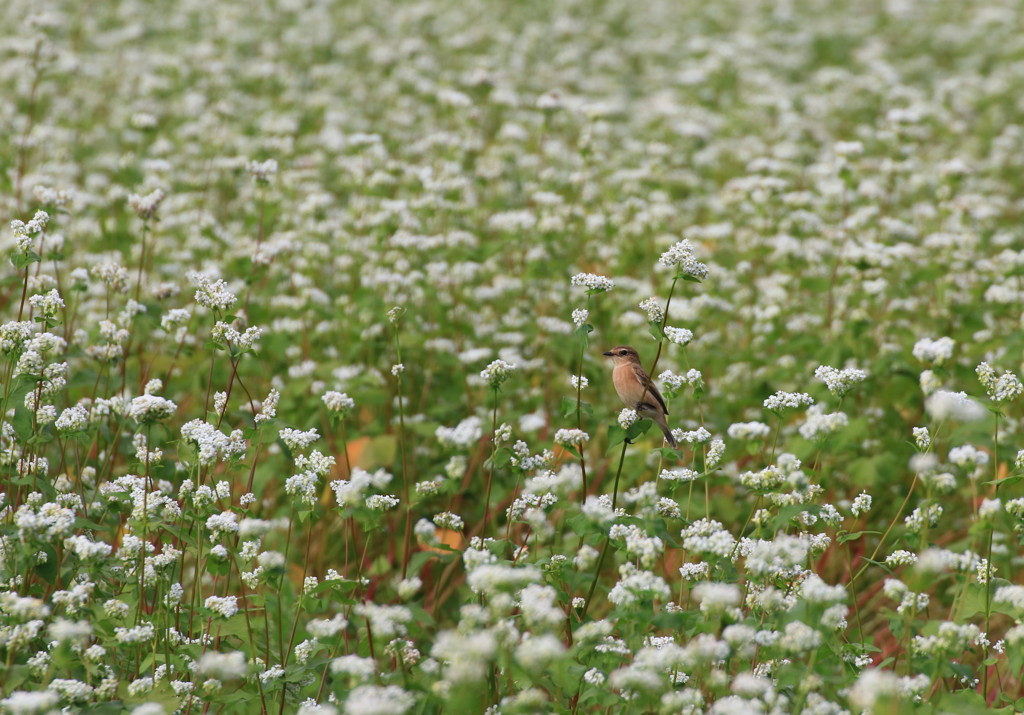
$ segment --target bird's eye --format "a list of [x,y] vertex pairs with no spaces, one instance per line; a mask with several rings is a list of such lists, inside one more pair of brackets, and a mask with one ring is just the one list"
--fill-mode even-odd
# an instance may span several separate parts
[[620,353],[620,355],[624,356],[627,355],[627,351],[625,350],[621,350]]

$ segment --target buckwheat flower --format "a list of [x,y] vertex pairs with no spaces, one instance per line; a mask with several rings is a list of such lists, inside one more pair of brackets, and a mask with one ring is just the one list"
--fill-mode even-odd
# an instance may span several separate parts
[[868,375],[866,371],[860,369],[848,368],[840,370],[823,364],[815,370],[815,377],[824,382],[831,393],[838,397],[842,397],[846,394],[857,384],[864,381]]
[[585,324],[589,316],[589,310],[582,308],[577,308],[572,311],[571,317],[572,321],[576,326],[578,328]]
[[863,671],[850,691],[849,696],[850,701],[853,705],[866,711],[870,711],[879,700],[886,700],[900,697],[901,693],[899,678],[892,671],[870,668]]
[[158,421],[169,418],[177,409],[177,404],[165,398],[152,395],[143,395],[132,399],[128,409],[128,416],[140,423],[146,423]]
[[9,696],[0,701],[0,707],[12,715],[33,715],[37,713],[48,713],[57,708],[60,702],[60,696],[57,692],[48,690],[34,692],[26,691],[12,691]]
[[671,343],[686,346],[693,340],[694,335],[689,329],[666,326],[664,330],[665,335]]
[[302,472],[288,478],[285,483],[285,490],[287,494],[297,497],[299,503],[309,506],[315,505],[319,499],[318,488],[318,476],[312,472]]
[[554,439],[554,443],[564,446],[585,445],[589,440],[589,435],[584,431],[577,429],[560,429],[555,432]]
[[533,635],[529,637],[525,637],[516,649],[514,656],[516,661],[527,670],[537,672],[548,667],[566,654],[566,648],[559,638],[549,632],[541,635]]
[[212,610],[222,617],[226,619],[238,613],[237,598],[233,596],[220,597],[216,596],[210,596],[205,601],[205,607]]
[[271,177],[277,174],[278,170],[278,164],[276,160],[272,159],[268,159],[264,161],[251,160],[246,163],[246,170],[257,185],[265,185],[269,183]]
[[855,498],[851,507],[851,513],[855,516],[859,516],[864,513],[866,513],[872,508],[872,496],[866,492],[863,492]]
[[290,428],[282,428],[279,432],[279,436],[292,451],[306,448],[319,438],[319,434],[315,427],[306,431],[302,431]]
[[1008,500],[1005,505],[1005,510],[1010,514],[1020,519],[1024,519],[1024,498],[1018,498],[1016,499]]
[[571,286],[582,287],[586,288],[588,293],[593,294],[611,291],[614,287],[614,282],[609,278],[591,273],[578,273],[571,277]]
[[206,520],[206,528],[208,529],[211,541],[216,541],[224,534],[236,533],[238,530],[237,514],[231,511],[225,511],[221,513],[212,515]]
[[972,470],[985,465],[989,463],[989,455],[985,452],[979,450],[971,445],[963,445],[951,449],[948,455],[948,459],[950,463],[965,469],[970,469]]
[[368,508],[374,511],[387,511],[396,508],[399,503],[399,499],[392,495],[372,495],[366,498],[365,503]]
[[609,538],[615,540],[624,540],[626,547],[626,553],[637,560],[643,568],[652,568],[655,562],[664,551],[664,544],[658,536],[648,536],[637,526],[633,524],[628,525],[614,524],[609,531]]
[[589,386],[589,380],[586,376],[571,375],[570,380],[571,386],[575,389],[581,390]]
[[280,571],[284,569],[286,565],[286,561],[284,555],[277,551],[263,551],[257,558],[260,567],[268,571]]
[[779,647],[785,651],[796,654],[807,652],[820,646],[823,641],[823,637],[821,633],[810,626],[800,621],[794,621],[787,624],[778,643]]
[[637,411],[631,408],[624,408],[619,412],[617,420],[620,426],[624,429],[628,429],[638,421],[639,417]]
[[32,308],[38,311],[42,317],[48,318],[52,318],[56,316],[60,310],[64,308],[65,304],[57,289],[53,289],[45,294],[32,295],[29,299],[29,303]]
[[87,410],[81,406],[74,406],[63,410],[54,423],[54,427],[62,434],[70,434],[82,431],[87,428],[89,421],[89,415]]
[[386,314],[388,321],[393,325],[397,324],[406,311],[405,307],[395,306],[388,310]]
[[802,438],[812,441],[822,441],[848,425],[848,417],[844,412],[824,413],[824,405],[818,404],[810,407],[807,411],[805,420],[800,426],[798,430]]
[[439,528],[447,529],[455,531],[461,531],[464,527],[463,519],[457,515],[447,512],[442,512],[435,515],[432,522]]
[[228,653],[221,653],[209,651],[201,655],[196,665],[196,672],[202,675],[212,677],[222,681],[232,681],[244,678],[248,671],[248,664],[244,653],[240,651],[235,651]]
[[154,217],[160,205],[165,198],[165,194],[161,189],[157,189],[146,195],[130,194],[128,198],[128,203],[138,216],[144,220],[148,220]]
[[731,439],[746,440],[763,439],[770,435],[771,429],[767,424],[756,422],[743,422],[731,424],[727,430],[727,434]]
[[348,715],[404,715],[414,706],[416,701],[413,695],[394,685],[383,686],[369,685],[360,685],[352,690],[345,701],[344,712]]
[[710,443],[705,458],[705,469],[710,471],[717,468],[726,449],[726,445],[724,441],[720,439],[713,439]]
[[197,273],[191,273],[189,278],[197,288],[194,299],[202,306],[216,310],[225,311],[231,308],[237,301],[237,297],[228,290],[226,281],[220,279],[213,281],[205,275]]
[[358,682],[364,682],[372,679],[377,671],[376,664],[371,658],[354,655],[345,655],[332,660],[330,666],[331,673],[335,675],[346,676]]
[[671,597],[671,591],[666,582],[659,576],[647,570],[640,570],[630,563],[625,563],[619,569],[620,579],[608,594],[608,600],[617,606],[626,607],[637,605],[643,601],[660,599],[665,600]]
[[678,504],[675,500],[665,497],[660,497],[655,506],[655,512],[660,516],[667,519],[677,519],[681,517],[681,512]]
[[943,512],[941,505],[932,503],[924,507],[915,508],[911,514],[905,518],[905,524],[909,531],[913,533],[919,533],[924,527],[926,523],[931,528],[937,526]]
[[953,654],[960,655],[970,648],[971,644],[977,642],[981,634],[980,628],[972,624],[960,624],[946,621],[939,624],[937,633],[929,636],[915,636],[911,645],[912,652],[934,657]]
[[977,421],[983,419],[988,413],[986,409],[963,392],[955,393],[944,390],[939,390],[929,396],[925,402],[926,409],[931,417],[936,421],[942,421],[946,419],[953,419],[963,422]]
[[885,563],[892,568],[914,564],[918,561],[918,556],[911,552],[904,550],[897,550],[886,556]]
[[104,612],[110,617],[119,618],[124,618],[129,613],[129,605],[119,600],[109,599],[103,605]]
[[931,437],[927,427],[915,427],[913,430],[913,434],[917,448],[924,453],[931,445]]
[[978,515],[981,520],[989,520],[997,517],[1002,512],[1003,508],[1002,501],[998,498],[992,499],[983,499],[978,508]]
[[322,399],[327,409],[332,412],[337,413],[343,416],[347,414],[355,408],[355,401],[345,393],[334,391],[329,391],[323,394]]
[[1024,586],[1017,585],[1001,586],[994,593],[993,600],[998,603],[1004,603],[1024,613]]
[[736,544],[736,540],[729,531],[725,530],[720,522],[707,519],[700,519],[681,531],[684,549],[692,553],[708,553],[723,557],[730,556]]
[[768,576],[774,574],[783,574],[804,567],[810,547],[809,541],[800,537],[781,534],[770,541],[762,540],[744,540],[739,552],[746,557],[746,570],[756,576]]
[[688,468],[679,467],[671,469],[663,469],[659,475],[659,479],[667,481],[688,482],[693,481],[699,478],[700,474],[693,470]]
[[284,668],[279,665],[274,665],[258,675],[260,680],[266,683],[280,678],[284,676],[285,672]]
[[1016,375],[1008,371],[997,376],[995,369],[986,362],[981,362],[976,369],[977,377],[985,389],[988,396],[995,403],[1007,402],[1020,396],[1024,391],[1024,385]]
[[152,640],[155,635],[155,629],[152,623],[143,622],[139,625],[131,628],[119,627],[115,627],[115,636],[118,643],[127,644],[146,643]]
[[309,634],[317,638],[332,638],[346,628],[348,624],[347,620],[340,614],[336,614],[332,619],[311,619],[306,625],[306,629]]
[[271,389],[266,398],[261,404],[260,412],[255,415],[254,420],[256,424],[273,419],[277,413],[276,409],[281,395],[277,389]]
[[390,370],[391,374],[396,377],[400,376],[405,371],[405,367],[403,363],[393,364]]
[[639,308],[647,314],[648,322],[660,324],[664,317],[664,310],[655,297],[651,297],[644,300],[639,304]]
[[83,621],[73,621],[62,618],[58,618],[48,627],[48,634],[50,639],[61,642],[70,641],[83,644],[93,635],[93,629],[90,623]]
[[505,381],[510,378],[512,374],[517,368],[515,365],[499,359],[493,361],[480,373],[480,377],[486,382],[491,389],[498,390]]
[[781,391],[777,391],[775,394],[765,399],[763,404],[765,408],[779,415],[784,409],[794,409],[804,406],[811,406],[814,402],[812,397],[806,393],[793,393]]
[[720,614],[739,605],[741,597],[740,588],[734,584],[707,582],[702,582],[693,587],[692,592],[693,597],[699,602],[701,612],[707,614]]
[[912,351],[913,356],[917,359],[925,363],[933,365],[940,365],[951,358],[955,345],[955,341],[948,337],[942,337],[935,340],[928,338],[921,338],[915,344]]
[[441,426],[435,429],[435,435],[442,445],[453,447],[468,447],[476,443],[483,435],[482,421],[479,417],[473,416],[461,421],[456,427],[452,428]]
[[676,274],[680,276],[687,276],[700,282],[708,275],[708,267],[696,259],[693,247],[689,240],[684,239],[672,245],[657,261],[664,266],[676,269]]
[[584,681],[591,685],[600,686],[605,682],[606,678],[605,674],[596,668],[592,668],[585,672],[583,677]]

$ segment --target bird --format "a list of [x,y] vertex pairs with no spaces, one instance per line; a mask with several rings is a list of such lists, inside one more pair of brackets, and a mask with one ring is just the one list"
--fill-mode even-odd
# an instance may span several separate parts
[[655,422],[664,434],[665,439],[672,448],[677,448],[677,442],[668,426],[666,418],[668,413],[664,399],[642,366],[637,351],[629,346],[617,346],[602,354],[607,357],[611,357],[613,361],[612,381],[617,394],[626,406],[636,410],[641,417],[650,419]]

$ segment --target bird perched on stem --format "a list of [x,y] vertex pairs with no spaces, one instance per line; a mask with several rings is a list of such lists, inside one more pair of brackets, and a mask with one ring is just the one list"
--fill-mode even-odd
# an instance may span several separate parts
[[630,346],[618,346],[602,354],[612,358],[614,366],[612,376],[613,384],[618,395],[626,406],[636,410],[640,417],[650,419],[656,423],[662,431],[666,440],[673,449],[678,445],[666,422],[667,409],[664,399],[642,366],[637,351]]

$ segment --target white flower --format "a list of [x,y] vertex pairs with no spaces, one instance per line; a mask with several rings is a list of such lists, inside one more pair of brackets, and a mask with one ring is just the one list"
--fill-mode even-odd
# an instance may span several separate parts
[[555,432],[554,439],[554,443],[564,446],[570,446],[586,444],[589,440],[589,435],[584,431],[577,429],[560,429]]
[[497,390],[512,374],[517,369],[516,365],[512,364],[500,359],[492,361],[479,375],[486,382],[491,389]]
[[606,292],[611,291],[614,287],[614,282],[610,279],[606,277],[590,273],[580,273],[574,275],[571,279],[571,285],[579,287],[583,287],[587,288],[588,292],[595,293]]
[[805,393],[794,393],[779,391],[773,395],[765,399],[763,404],[765,408],[773,412],[778,413],[785,409],[794,409],[803,406],[811,406],[814,402],[812,397]]
[[237,599],[235,596],[227,596],[223,597],[211,596],[205,600],[205,607],[214,611],[226,619],[234,615],[238,612]]
[[861,369],[849,368],[840,370],[823,364],[815,370],[815,377],[823,381],[831,393],[838,397],[842,397],[851,390],[854,386],[867,378],[867,372]]
[[329,411],[342,414],[346,414],[355,408],[355,401],[345,393],[334,391],[329,391],[323,394],[322,399],[325,405]]
[[995,369],[986,362],[981,362],[976,369],[976,373],[991,400],[997,403],[1003,403],[1014,399],[1024,393],[1024,385],[1017,376],[1008,371],[997,376]]
[[670,247],[659,259],[659,263],[664,266],[676,268],[677,275],[689,276],[699,281],[703,280],[708,274],[708,266],[696,260],[693,247],[689,240],[683,239]]
[[129,204],[139,217],[148,220],[154,217],[165,197],[165,193],[161,189],[157,189],[146,195],[142,196],[134,193],[129,195],[128,200]]
[[671,343],[686,346],[693,340],[694,335],[689,329],[666,326],[664,330],[665,335]]
[[196,666],[196,670],[199,674],[223,680],[230,681],[243,678],[247,674],[248,666],[244,653],[237,651],[222,653],[208,651],[200,657]]
[[942,337],[936,340],[928,338],[921,338],[915,344],[912,351],[913,356],[919,360],[928,364],[937,366],[951,358],[956,343],[950,337]]
[[739,587],[734,584],[707,582],[703,582],[695,585],[692,591],[693,597],[700,603],[700,610],[704,613],[721,613],[728,609],[736,607],[740,602],[741,594]]
[[639,308],[647,314],[648,321],[654,323],[661,323],[664,316],[664,310],[661,306],[656,298],[651,297],[644,300],[639,304]]
[[627,429],[637,422],[639,418],[637,411],[631,408],[625,408],[620,411],[617,419],[619,424],[623,429]]

